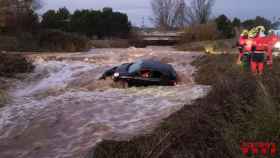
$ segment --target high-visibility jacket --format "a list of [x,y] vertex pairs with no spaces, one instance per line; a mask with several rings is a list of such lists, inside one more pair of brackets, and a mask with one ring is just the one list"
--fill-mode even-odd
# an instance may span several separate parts
[[243,49],[244,47],[244,52],[252,52],[254,47],[255,47],[256,43],[254,39],[250,38],[249,38],[244,41]]

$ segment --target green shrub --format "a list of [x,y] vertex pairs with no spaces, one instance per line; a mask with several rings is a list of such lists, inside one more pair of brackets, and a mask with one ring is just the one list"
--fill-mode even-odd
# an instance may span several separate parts
[[228,17],[224,15],[221,15],[215,19],[215,22],[217,26],[217,28],[223,37],[224,38],[233,38],[235,34],[234,26],[230,19],[228,19]]

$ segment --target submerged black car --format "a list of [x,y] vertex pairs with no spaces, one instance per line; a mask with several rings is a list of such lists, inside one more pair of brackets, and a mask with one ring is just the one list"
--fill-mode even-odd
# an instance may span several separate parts
[[115,82],[118,83],[124,87],[133,86],[141,86],[160,85],[164,85],[169,86],[176,85],[176,83],[177,77],[176,72],[171,65],[167,64],[160,63],[159,61],[151,60],[139,60],[133,63],[126,63],[108,70],[104,73],[100,79],[104,79],[107,77],[112,77]]

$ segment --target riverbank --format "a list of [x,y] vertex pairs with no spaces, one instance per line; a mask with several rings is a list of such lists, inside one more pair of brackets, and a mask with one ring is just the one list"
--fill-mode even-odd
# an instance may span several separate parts
[[236,53],[236,39],[221,39],[223,40],[218,40],[200,41],[196,42],[180,43],[176,46],[177,49],[181,51],[193,51],[206,52],[212,54],[223,54],[232,53]]
[[31,62],[30,62],[22,55],[18,54],[0,53],[0,77],[12,77],[16,74],[18,73],[22,73],[31,72],[32,71],[34,67]]
[[108,140],[101,142],[87,157],[94,158],[156,158],[185,157],[222,158],[232,157],[237,158],[243,157],[240,147],[240,143],[245,142],[270,142],[279,143],[279,128],[280,123],[279,114],[280,96],[279,98],[280,88],[280,82],[279,75],[280,62],[279,58],[275,59],[274,67],[272,71],[267,70],[265,76],[254,76],[235,64],[236,59],[236,55],[212,55],[199,58],[193,63],[198,69],[195,77],[195,81],[200,84],[212,85],[212,90],[204,99],[198,99],[194,104],[187,104],[179,111],[163,121],[159,127],[150,134],[119,142]]

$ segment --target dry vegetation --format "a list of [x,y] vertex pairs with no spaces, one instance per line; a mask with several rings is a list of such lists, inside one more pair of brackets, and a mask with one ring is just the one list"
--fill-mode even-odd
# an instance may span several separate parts
[[215,23],[209,23],[205,24],[198,24],[189,26],[184,29],[184,34],[182,38],[182,41],[187,43],[191,42],[202,41],[213,40],[217,40],[220,36]]
[[198,67],[198,71],[195,76],[196,82],[213,86],[212,90],[207,97],[198,100],[191,105],[187,105],[181,110],[164,121],[154,132],[149,135],[141,136],[128,141],[117,142],[113,141],[104,141],[97,146],[88,156],[98,158],[169,158],[173,157],[180,158],[188,158],[192,157],[199,158],[228,158],[238,158],[242,157],[239,146],[241,141],[259,141],[279,143],[279,129],[280,123],[279,114],[280,96],[279,98],[280,88],[280,73],[278,70],[280,67],[280,59],[276,59],[273,71],[269,71],[263,76],[254,76],[235,64],[235,55],[213,55],[211,56],[204,56],[192,63]]
[[184,33],[179,44],[177,45],[177,49],[184,51],[205,51],[213,53],[218,52],[232,52],[234,48],[236,45],[236,39],[223,39],[223,37],[221,33],[217,30],[217,27],[215,23],[209,22],[211,23],[194,25],[184,28]]
[[209,41],[211,40],[203,41],[194,42],[186,43],[182,43],[176,46],[177,49],[183,51],[194,51],[205,52],[209,52],[213,54],[218,53],[232,53],[236,52],[236,40],[234,39],[225,39],[221,40],[217,40]]
[[23,73],[32,71],[34,67],[33,66],[24,56],[17,54],[0,53],[0,77],[12,77],[17,73]]

